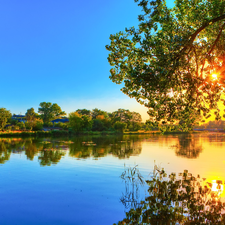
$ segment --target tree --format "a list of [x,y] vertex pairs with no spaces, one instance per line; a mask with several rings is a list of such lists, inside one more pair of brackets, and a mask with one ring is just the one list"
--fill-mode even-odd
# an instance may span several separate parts
[[131,112],[128,110],[122,109],[118,109],[118,110],[113,112],[112,115],[113,115],[113,119],[114,123],[118,121],[123,122],[127,124],[127,128],[131,130],[136,130],[140,129],[141,125],[141,123],[142,119],[140,114],[136,112]]
[[77,112],[75,113],[79,113],[77,114],[81,115],[82,121],[83,119],[82,126],[82,130],[89,131],[92,129],[93,122],[92,117],[92,112],[91,110],[83,109],[79,109],[75,111]]
[[100,131],[107,130],[105,126],[104,127],[104,122],[101,118],[97,118],[93,120],[93,124],[92,129],[94,131]]
[[217,102],[221,101],[225,104],[224,92],[225,79],[225,1],[217,0],[176,0],[174,8],[168,8],[165,0],[135,0],[142,9],[143,14],[138,16],[139,24],[137,30],[133,27],[126,30],[110,36],[111,43],[105,47],[111,52],[108,57],[108,61],[112,67],[110,71],[111,74],[110,79],[117,84],[124,84],[122,91],[130,97],[134,98],[140,103],[149,108],[148,112],[151,121],[154,125],[158,125],[159,123],[168,124],[178,123],[180,120],[184,121],[182,125],[192,124],[203,115],[207,119],[212,111],[218,119],[222,116]]
[[38,119],[38,115],[34,110],[34,108],[30,108],[29,110],[28,108],[26,114],[25,112],[26,120],[30,122],[30,121],[34,121],[37,117]]
[[93,122],[90,116],[84,114],[84,115],[79,114],[77,111],[75,112],[73,112],[69,114],[69,127],[73,129],[73,131],[77,132],[82,131],[87,131],[91,130]]
[[124,130],[125,128],[126,130],[127,124],[126,123],[118,121],[116,121],[114,125],[114,129],[118,131],[123,132]]
[[92,117],[93,123],[92,130],[94,131],[98,131],[109,130],[111,127],[111,121],[110,114],[107,112],[101,110],[96,108],[92,110]]
[[73,112],[69,114],[69,127],[73,129],[73,131],[77,132],[81,131],[83,127],[83,123],[82,116],[76,112]]
[[38,115],[34,110],[34,108],[31,108],[26,110],[28,111],[25,113],[26,121],[27,119],[26,126],[26,127],[30,129],[31,131],[36,124],[38,119]]
[[26,126],[25,128],[25,123],[23,122],[18,122],[16,126],[17,128],[18,126],[19,130],[25,130]]
[[7,110],[4,108],[0,108],[0,130],[3,130],[6,125],[8,120],[12,117],[12,115],[9,110]]
[[118,109],[118,110],[113,112],[112,114],[112,118],[113,122],[120,121],[127,123],[130,119],[131,118],[130,113],[130,111],[128,110],[122,109]]
[[95,119],[99,116],[104,116],[106,119],[108,117],[108,113],[105,111],[103,111],[99,109],[96,108],[92,110],[92,119]]
[[39,106],[41,107],[39,108],[38,109],[38,113],[40,113],[40,117],[42,118],[44,123],[47,123],[53,120],[62,116],[66,115],[67,114],[63,111],[62,111],[60,106],[57,105],[59,104],[53,103],[53,104],[49,102],[41,102]]
[[76,110],[76,112],[82,115],[92,116],[91,115],[91,110],[83,109],[80,109]]
[[85,115],[82,115],[83,125],[83,130],[90,131],[92,129],[93,121],[91,117],[87,115],[83,114]]
[[33,130],[36,131],[44,129],[43,128],[43,121],[40,119],[36,119],[34,124],[33,125]]

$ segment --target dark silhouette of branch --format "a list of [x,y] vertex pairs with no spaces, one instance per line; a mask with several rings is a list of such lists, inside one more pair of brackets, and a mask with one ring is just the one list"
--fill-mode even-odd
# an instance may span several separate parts
[[220,30],[218,35],[213,45],[208,53],[209,56],[212,52],[215,46],[219,40],[220,37],[223,29],[225,27],[225,23],[224,23]]
[[189,40],[187,44],[183,47],[178,56],[179,57],[184,51],[185,53],[185,49],[186,51],[191,44],[192,47],[192,44],[194,41],[197,35],[208,26],[212,24],[222,20],[225,19],[225,14],[223,15],[222,15],[216,18],[210,20],[206,22],[191,35]]

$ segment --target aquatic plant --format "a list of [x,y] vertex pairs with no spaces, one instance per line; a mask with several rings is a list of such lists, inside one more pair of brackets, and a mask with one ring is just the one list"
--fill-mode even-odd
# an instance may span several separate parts
[[125,171],[122,173],[121,178],[125,183],[125,193],[122,193],[122,197],[120,198],[120,202],[124,205],[126,209],[132,209],[130,208],[136,209],[140,204],[140,200],[139,202],[140,197],[139,192],[139,186],[145,185],[144,184],[145,182],[143,177],[139,171],[139,170],[137,165],[132,168],[133,167],[125,167]]
[[[191,224],[195,225],[200,224],[225,224],[225,215],[224,217],[225,204],[221,200],[220,194],[223,187],[223,181],[216,181],[215,184],[208,182],[204,179],[201,179],[199,175],[196,177],[191,174],[186,170],[182,173],[178,174],[172,173],[168,176],[164,170],[155,166],[152,177],[151,179],[145,181],[148,186],[148,195],[145,200],[135,204],[133,206],[126,214],[126,218],[116,224],[121,225],[132,225],[143,224],[147,225],[152,224],[157,225],[174,224],[185,224],[183,225]],[[127,171],[134,176],[126,176],[123,175],[128,173],[127,172],[122,174],[122,178],[128,181],[134,181],[135,185],[137,180],[135,177],[134,173],[136,169],[130,171]]]

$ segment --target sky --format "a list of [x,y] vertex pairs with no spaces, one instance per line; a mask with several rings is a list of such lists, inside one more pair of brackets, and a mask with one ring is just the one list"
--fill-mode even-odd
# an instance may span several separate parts
[[[141,8],[132,0],[88,0],[84,1],[80,0],[9,0],[11,1],[0,0],[0,74],[1,80],[0,97],[0,108],[5,108],[16,114],[24,114],[29,108],[33,107],[37,113],[40,102],[49,102],[56,103],[67,113],[85,108],[90,110],[96,108],[106,111],[111,112],[115,111],[120,108],[127,109],[131,111],[139,112],[142,116],[143,121],[148,120],[147,108],[137,103],[135,99],[131,99],[119,90],[124,86],[115,84],[109,79],[110,73],[110,66],[107,60],[109,52],[105,49],[105,45],[110,44],[109,36],[120,31],[124,31],[126,27],[138,26],[137,16],[141,13]],[[168,6],[173,3],[168,1]]]

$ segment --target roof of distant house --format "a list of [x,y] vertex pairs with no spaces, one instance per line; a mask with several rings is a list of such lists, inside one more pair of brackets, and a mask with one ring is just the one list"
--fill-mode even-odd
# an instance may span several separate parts
[[13,115],[12,117],[17,118],[21,118],[26,116],[24,115]]
[[63,122],[61,123],[69,122],[69,119],[68,118],[65,118],[61,119],[57,119],[50,121],[53,123],[54,123]]

